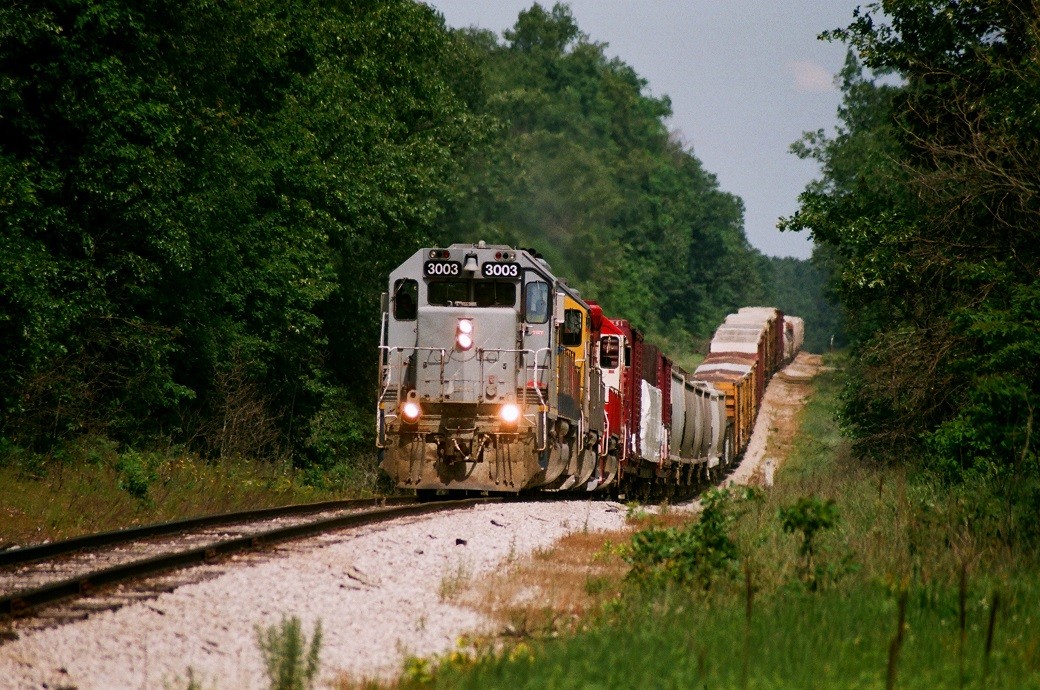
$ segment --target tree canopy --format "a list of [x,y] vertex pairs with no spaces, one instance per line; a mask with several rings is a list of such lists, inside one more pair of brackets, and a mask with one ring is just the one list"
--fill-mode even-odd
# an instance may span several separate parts
[[327,406],[363,384],[375,331],[379,278],[413,245],[426,239],[452,193],[458,159],[484,127],[469,111],[465,79],[468,48],[447,32],[430,8],[408,1],[310,3],[301,1],[255,0],[238,3],[88,0],[43,1],[0,9],[0,206],[3,225],[0,272],[0,375],[5,435],[17,442],[48,443],[74,432],[114,433],[127,440],[146,437],[195,438],[212,448],[226,445],[232,402],[250,390],[253,428],[291,429],[311,449],[350,429],[350,424],[330,424]]
[[[1037,221],[1040,210],[1040,118],[1036,108],[1040,87],[1040,27],[1033,4],[990,0],[899,2],[893,0],[869,5],[846,27],[825,36],[846,41],[853,50],[843,74],[842,126],[833,138],[811,133],[795,147],[799,154],[820,161],[824,176],[803,193],[799,212],[785,222],[788,228],[808,230],[827,253],[856,343],[854,373],[846,400],[845,419],[861,453],[874,458],[922,458],[949,480],[984,477],[1023,499],[1018,506],[1040,506],[1034,413],[1040,402],[1040,376],[1034,362],[1040,361],[1040,246]],[[863,68],[894,77],[882,82],[864,75]]]
[[420,246],[482,239],[535,248],[575,285],[681,352],[694,350],[728,310],[760,300],[781,273],[749,247],[743,232],[743,207],[665,127],[669,99],[650,95],[645,79],[582,32],[567,6],[531,6],[501,38],[488,32],[448,29],[437,12],[414,0],[244,0],[237,3],[93,0],[42,0],[0,8],[0,323],[0,453],[12,447],[51,452],[84,433],[106,436],[128,446],[182,446],[206,456],[292,457],[297,464],[324,463],[371,443],[371,414],[376,372],[380,293],[389,270]]
[[604,45],[592,41],[580,31],[568,7],[557,3],[551,10],[536,4],[522,13],[502,41],[487,32],[463,32],[482,52],[487,97],[480,112],[502,123],[490,150],[481,150],[469,162],[463,186],[473,192],[459,201],[446,228],[452,239],[469,240],[476,237],[535,248],[564,276],[611,311],[656,334],[707,335],[727,311],[752,300],[761,287],[754,266],[755,255],[744,235],[742,201],[719,188],[718,182],[689,151],[669,135],[663,120],[671,113],[669,99],[648,94],[646,81],[620,60],[606,57]]

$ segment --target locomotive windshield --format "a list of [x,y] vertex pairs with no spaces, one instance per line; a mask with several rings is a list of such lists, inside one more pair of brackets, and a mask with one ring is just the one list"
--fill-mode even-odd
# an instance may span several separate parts
[[516,303],[516,285],[511,282],[476,280],[450,280],[448,281],[430,281],[427,286],[427,300],[430,305],[437,306],[513,307]]
[[617,369],[620,363],[620,339],[615,336],[603,336],[600,342],[600,367],[604,369]]
[[532,324],[545,323],[548,319],[548,297],[549,287],[547,283],[538,281],[527,283],[525,290],[525,321]]

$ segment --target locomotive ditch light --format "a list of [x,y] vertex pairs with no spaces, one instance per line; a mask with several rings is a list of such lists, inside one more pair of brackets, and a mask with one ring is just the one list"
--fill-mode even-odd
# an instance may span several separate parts
[[519,419],[520,415],[520,409],[515,403],[507,403],[502,405],[499,411],[499,416],[501,420],[505,425],[510,426],[515,425]]
[[469,319],[459,319],[457,323],[456,332],[456,346],[461,351],[467,351],[471,349],[474,343],[473,338],[473,322]]
[[402,405],[401,410],[402,416],[406,422],[411,423],[417,422],[421,416],[422,412],[420,405],[416,401],[409,400]]

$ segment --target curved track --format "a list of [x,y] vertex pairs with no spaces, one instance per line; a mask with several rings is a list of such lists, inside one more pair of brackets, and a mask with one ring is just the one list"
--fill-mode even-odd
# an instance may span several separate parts
[[[186,520],[106,533],[0,553],[0,618],[28,615],[43,605],[76,596],[96,594],[96,590],[126,581],[207,562],[232,553],[263,548],[273,544],[329,531],[474,505],[499,499],[482,498],[419,504],[410,499],[343,501],[251,511]],[[90,605],[92,610],[117,607],[126,601]],[[87,614],[73,612],[60,617],[80,618]]]

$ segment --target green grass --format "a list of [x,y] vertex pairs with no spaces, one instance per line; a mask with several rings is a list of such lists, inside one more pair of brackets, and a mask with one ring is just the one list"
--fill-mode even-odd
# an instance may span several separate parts
[[[631,587],[621,599],[610,603],[585,631],[573,637],[527,641],[521,654],[509,650],[448,657],[420,683],[437,687],[582,688],[886,688],[891,678],[897,688],[1040,688],[1040,580],[1033,551],[1016,551],[997,539],[972,531],[965,503],[923,479],[893,467],[866,467],[850,458],[833,420],[840,383],[836,373],[819,376],[815,394],[800,418],[801,432],[794,451],[764,496],[735,503],[731,534],[740,555],[735,565],[713,580],[711,589]],[[780,510],[807,496],[836,502],[838,522],[816,534],[813,562],[807,569],[800,534],[782,531]],[[900,599],[905,597],[905,624],[901,642],[896,644]],[[754,592],[748,619],[747,574]],[[991,630],[990,623],[995,597],[999,599]]]
[[[436,678],[435,687],[591,688],[595,687],[708,688],[886,688],[889,647],[897,629],[896,600],[882,586],[808,593],[803,590],[769,596],[753,608],[748,646],[746,687],[742,681],[746,624],[744,598],[737,596],[716,596],[697,600],[677,592],[642,603],[630,602],[608,622],[564,642],[545,641],[533,647],[533,661],[488,657],[478,664],[442,667]],[[973,603],[964,652],[963,687],[1024,688],[1040,686],[1037,643],[1038,601],[1035,588],[1011,595],[1005,615],[1016,619],[998,624],[985,683],[983,673],[988,601]],[[956,591],[928,600],[908,603],[907,630],[899,660],[897,686],[903,688],[960,687],[961,672]]]
[[260,462],[247,459],[208,461],[185,453],[117,451],[110,441],[86,438],[59,454],[47,457],[9,451],[0,462],[0,547],[32,544],[84,534],[186,517],[287,504],[375,495],[380,488],[374,456],[359,458],[327,470],[299,471],[284,463]]

